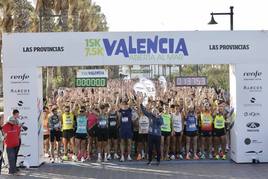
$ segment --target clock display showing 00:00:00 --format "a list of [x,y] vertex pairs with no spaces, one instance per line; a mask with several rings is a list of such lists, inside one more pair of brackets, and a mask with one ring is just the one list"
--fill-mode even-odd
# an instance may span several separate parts
[[75,82],[76,87],[106,87],[107,85],[107,78],[77,78],[76,77]]

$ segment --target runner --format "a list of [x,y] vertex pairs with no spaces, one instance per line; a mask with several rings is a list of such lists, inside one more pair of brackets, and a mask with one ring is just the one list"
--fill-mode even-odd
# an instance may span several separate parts
[[186,160],[189,160],[190,158],[190,148],[191,140],[193,143],[193,151],[194,159],[196,160],[200,159],[199,158],[197,154],[197,142],[198,126],[197,116],[195,112],[195,110],[193,104],[190,107],[189,105],[189,110],[186,117],[186,129],[185,127],[186,134],[185,132],[186,138]]
[[125,150],[125,146],[127,146],[127,160],[131,161],[132,159],[130,156],[131,151],[131,147],[133,135],[133,131],[132,116],[132,110],[129,106],[127,101],[123,101],[121,104],[121,109],[119,109],[119,117],[120,125],[119,132],[121,141],[120,143],[121,157],[120,161],[123,162],[125,161],[125,156],[124,158]]
[[92,105],[89,109],[88,118],[88,141],[87,152],[88,150],[87,160],[91,160],[91,156],[93,152],[92,148],[97,142],[97,134],[96,134],[98,127],[97,125],[98,121],[99,110]]
[[179,159],[183,159],[182,153],[181,142],[182,144],[183,128],[184,120],[183,120],[185,115],[181,106],[177,105],[171,105],[172,115],[171,113],[172,123],[172,141],[173,145],[172,146],[172,154],[171,158],[173,161],[176,157],[175,156],[177,155]]
[[139,127],[138,142],[137,151],[138,153],[137,160],[145,159],[145,153],[147,153],[147,144],[148,140],[149,124],[149,118],[146,116],[144,114],[140,109],[139,111]]
[[104,153],[104,162],[107,162],[107,158],[108,148],[107,144],[108,144],[108,108],[106,104],[102,104],[101,106],[100,104],[100,114],[98,120],[97,138],[98,140],[97,145],[98,157],[97,162],[101,162],[103,157],[102,157]]
[[43,142],[44,150],[45,155],[44,153],[45,158],[46,157],[49,157],[50,156],[49,153],[49,127],[48,128],[49,123],[48,121],[49,115],[50,111],[49,113],[49,108],[45,106],[43,108],[43,116],[42,114],[43,122],[43,136],[44,144]]
[[[64,111],[64,112],[62,115],[62,131],[63,139],[64,153],[63,160],[68,160],[68,153],[75,152],[74,151],[75,146],[74,143],[74,130],[75,120],[75,116],[72,111],[71,113],[70,110],[70,106],[65,106]],[[72,158],[73,161],[77,161],[77,156],[73,153]],[[68,152],[68,144],[72,145],[71,146],[69,149],[71,150]]]
[[164,109],[162,116],[163,120],[163,124],[161,128],[161,155],[164,160],[168,160],[169,158],[169,154],[170,140],[172,127],[171,124],[171,115],[169,113],[168,104],[165,104],[163,105]]
[[[214,146],[215,154],[215,159],[219,160],[220,158],[220,157],[224,160],[226,160],[226,153],[225,155],[226,147],[226,135],[225,126],[226,118],[224,115],[224,102],[222,102],[218,104],[218,109],[214,115],[214,140],[215,148]],[[219,150],[221,147],[221,152],[219,152]]]
[[88,137],[87,132],[88,131],[87,126],[87,119],[88,121],[86,114],[86,108],[85,106],[81,106],[79,115],[77,117],[76,122],[76,126],[75,139],[76,149],[75,153],[79,154],[77,156],[77,157],[81,162],[85,162],[86,156],[87,155],[86,150],[86,142]]
[[212,113],[210,104],[209,104],[207,100],[204,104],[203,111],[199,117],[200,121],[200,127],[201,145],[201,159],[205,159],[206,158],[205,145],[207,144],[208,146],[207,151],[209,159],[211,159],[213,158],[212,151],[212,138],[213,122]]
[[50,140],[50,150],[51,158],[50,160],[53,164],[55,160],[54,151],[55,148],[54,143],[56,139],[56,144],[57,156],[56,161],[61,162],[60,150],[61,138],[61,120],[59,114],[58,116],[57,108],[56,106],[52,107],[52,111],[49,117],[49,121],[48,119],[49,124]]
[[133,106],[132,109],[132,115],[133,131],[133,139],[131,147],[131,154],[133,158],[137,157],[139,156],[135,156],[136,152],[136,148],[138,144],[139,138],[139,116],[137,108],[137,106]]
[[115,111],[115,106],[116,105],[112,104],[109,109],[109,119],[108,117],[109,125],[109,131],[108,148],[108,155],[107,159],[110,160],[112,159],[111,155],[112,151],[112,147],[113,147],[114,159],[119,159],[119,157],[117,153],[118,151],[118,115],[116,109]]

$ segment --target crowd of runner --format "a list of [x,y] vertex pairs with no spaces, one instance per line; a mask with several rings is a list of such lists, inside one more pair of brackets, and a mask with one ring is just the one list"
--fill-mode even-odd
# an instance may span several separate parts
[[[175,87],[172,83],[168,83],[166,89],[162,89],[158,81],[154,81],[156,90],[156,98],[150,97],[145,105],[144,101],[144,94],[137,94],[133,89],[133,85],[138,81],[132,80],[109,80],[107,88],[67,88],[56,90],[51,98],[48,99],[44,108],[43,122],[44,126],[44,144],[45,156],[50,157],[51,162],[66,160],[80,161],[97,160],[98,162],[112,160],[140,160],[148,158],[148,134],[150,132],[150,119],[146,114],[145,108],[148,111],[158,110],[162,118],[160,149],[162,160],[188,159],[221,159],[225,160],[229,144],[229,134],[228,130],[231,116],[232,113],[228,97],[224,91],[213,88],[203,87]],[[150,151],[154,153],[158,151]]]

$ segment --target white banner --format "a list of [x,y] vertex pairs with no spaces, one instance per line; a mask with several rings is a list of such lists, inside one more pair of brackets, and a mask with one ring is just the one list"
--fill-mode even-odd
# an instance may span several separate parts
[[78,70],[77,73],[77,78],[99,78],[103,77],[104,78],[108,78],[108,70],[102,69],[90,69],[86,70]]
[[[116,65],[131,65],[138,64],[142,65],[157,64],[231,64],[236,66],[231,71],[231,89],[232,103],[236,109],[236,120],[232,132],[232,148],[231,155],[233,160],[237,162],[252,162],[252,160],[257,158],[262,162],[268,162],[268,141],[264,139],[268,136],[268,123],[264,117],[268,116],[267,103],[268,73],[266,73],[268,60],[267,59],[268,31],[210,31],[204,32],[197,31],[193,32],[112,32],[46,33],[15,33],[3,35],[3,58],[4,105],[5,116],[9,116],[14,108],[21,110],[22,120],[29,130],[22,132],[22,146],[21,153],[24,155],[32,154],[28,159],[31,166],[38,166],[42,162],[41,158],[42,154],[42,134],[40,118],[40,112],[42,108],[42,94],[41,75],[38,67],[45,66],[65,66]],[[145,86],[149,96],[155,96],[155,89],[154,84],[150,81],[145,79],[140,81]]]
[[[268,128],[268,121],[265,119],[268,114],[267,109],[268,103],[267,99],[268,97],[267,92],[268,86],[267,69],[268,65],[244,65],[240,64],[235,66],[236,86],[236,112],[236,119],[234,127],[232,131],[232,149],[231,153],[233,160],[239,163],[246,163],[251,162],[255,160],[259,160],[261,162],[268,162],[268,141],[267,139],[268,133],[266,129]],[[233,83],[230,84],[233,86]]]
[[154,64],[244,64],[267,63],[266,52],[266,48],[268,45],[268,31],[197,31],[193,32],[189,31],[182,31],[180,32],[85,32],[80,32],[72,33],[68,32],[46,33],[15,33],[3,35],[3,57],[8,60],[3,60],[6,67],[29,66],[70,66],[93,65],[126,65],[141,64],[143,65]]
[[20,113],[20,118],[19,122],[26,128],[22,129],[21,134],[21,138],[22,142],[19,154],[26,157],[19,157],[17,162],[23,161],[30,164],[30,166],[36,166],[40,165],[41,161],[39,154],[39,147],[43,148],[43,136],[40,132],[42,127],[38,124],[43,122],[39,120],[40,108],[42,112],[42,91],[42,78],[40,69],[34,68],[29,69],[23,68],[4,68],[4,81],[3,79],[4,87],[4,101],[5,109],[4,107],[5,116],[5,120],[11,115],[14,109],[18,109]]

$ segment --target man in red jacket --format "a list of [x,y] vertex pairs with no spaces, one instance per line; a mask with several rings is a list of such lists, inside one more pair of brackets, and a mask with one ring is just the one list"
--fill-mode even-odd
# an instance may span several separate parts
[[2,130],[4,134],[5,138],[5,143],[8,157],[9,165],[9,174],[16,175],[17,170],[16,169],[16,152],[18,145],[19,147],[20,130],[21,130],[19,125],[17,125],[17,121],[13,118],[9,118],[8,122],[3,126]]

